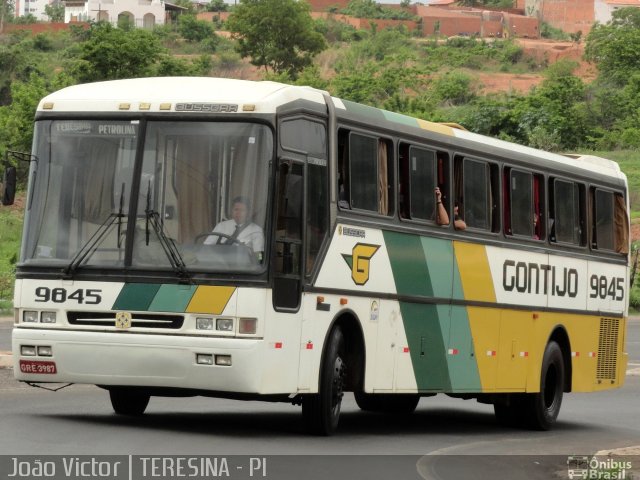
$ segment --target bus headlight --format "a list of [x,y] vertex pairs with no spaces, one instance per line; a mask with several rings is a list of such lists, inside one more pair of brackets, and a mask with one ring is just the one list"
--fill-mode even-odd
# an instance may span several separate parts
[[21,348],[21,355],[24,356],[35,356],[36,354],[36,348],[37,347],[33,346],[22,345]]
[[231,355],[215,355],[215,364],[219,366],[231,366],[232,362]]
[[52,348],[49,346],[38,346],[37,348],[37,352],[38,356],[48,356],[48,357],[52,356]]
[[202,365],[213,365],[214,362],[212,354],[196,354],[196,363]]
[[233,319],[223,318],[217,318],[216,321],[216,330],[221,331],[225,331],[229,332],[233,331]]
[[47,311],[43,311],[41,315],[41,323],[56,323],[56,312]]
[[28,323],[37,323],[39,320],[39,313],[36,311],[31,311],[25,310],[23,313],[23,322]]
[[212,318],[202,317],[197,317],[196,320],[196,329],[199,330],[213,330],[213,320]]

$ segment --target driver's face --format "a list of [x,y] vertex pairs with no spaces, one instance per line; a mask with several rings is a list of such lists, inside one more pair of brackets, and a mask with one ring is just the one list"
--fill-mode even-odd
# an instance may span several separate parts
[[232,216],[235,222],[240,225],[244,224],[247,218],[247,206],[243,203],[237,202],[233,205],[232,212]]

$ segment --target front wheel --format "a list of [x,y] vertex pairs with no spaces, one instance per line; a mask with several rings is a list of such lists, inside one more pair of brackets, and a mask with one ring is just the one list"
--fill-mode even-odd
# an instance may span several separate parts
[[110,388],[109,393],[112,406],[116,414],[131,416],[139,416],[143,414],[147,407],[151,396],[140,390],[132,388],[118,387],[120,388]]
[[340,327],[336,326],[331,332],[322,364],[320,374],[319,390],[317,394],[305,395],[302,399],[302,412],[305,425],[309,432],[318,435],[331,435],[336,431],[339,420],[346,370],[344,342],[344,337]]

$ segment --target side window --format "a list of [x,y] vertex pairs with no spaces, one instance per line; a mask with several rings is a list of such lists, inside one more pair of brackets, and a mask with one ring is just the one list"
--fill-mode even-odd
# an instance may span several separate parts
[[533,202],[532,181],[532,174],[516,170],[512,170],[510,176],[510,190],[511,218],[512,234],[533,237],[533,215],[532,206]]
[[392,188],[393,182],[393,152],[392,143],[388,140],[373,136],[341,130],[339,134],[338,144],[338,171],[339,207],[344,208],[350,208],[364,210],[390,216],[393,212],[392,200],[393,196]]
[[327,141],[326,136],[326,130],[323,124],[306,119],[299,119],[283,121],[280,128],[280,139],[282,148],[292,151],[304,153],[317,158],[326,158]]
[[614,197],[613,193],[596,188],[594,189],[593,216],[594,225],[593,226],[593,232],[594,236],[592,244],[593,248],[600,250],[614,250]]
[[351,207],[364,210],[374,211],[378,211],[378,175],[377,154],[378,140],[374,137],[370,137],[351,133],[349,141],[349,153],[350,193]]
[[505,218],[505,234],[522,236],[538,240],[544,238],[544,209],[543,176],[513,168],[505,168],[504,174]]
[[498,166],[492,163],[465,157],[456,156],[454,172],[455,195],[454,212],[454,224],[457,229],[469,227],[497,233],[499,226],[498,206],[499,200],[498,175]]
[[567,243],[577,245],[584,245],[585,241],[584,216],[585,218],[584,195],[584,186],[578,183],[557,179],[550,180],[549,233],[550,242]]
[[409,163],[410,191],[410,212],[411,218],[430,220],[434,219],[435,201],[435,197],[433,193],[436,186],[435,170],[436,166],[435,152],[415,147],[410,147],[408,158]]
[[[400,182],[399,208],[401,217],[414,220],[434,222],[440,225],[449,225],[448,204],[448,155],[444,152],[436,151],[401,142],[399,150]],[[440,193],[441,206],[437,204],[436,188]]]

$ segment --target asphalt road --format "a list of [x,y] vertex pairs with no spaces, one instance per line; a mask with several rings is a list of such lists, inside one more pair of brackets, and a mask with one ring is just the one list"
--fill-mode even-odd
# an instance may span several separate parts
[[[279,455],[271,460],[272,478],[336,479],[419,478],[566,478],[566,460],[569,455],[590,455],[597,451],[640,444],[640,416],[637,411],[640,394],[640,374],[628,375],[623,389],[594,393],[565,395],[557,427],[548,433],[509,429],[496,424],[491,406],[450,398],[443,395],[422,399],[416,412],[411,416],[397,417],[360,412],[350,394],[345,397],[339,433],[331,438],[311,437],[304,433],[299,406],[202,398],[153,398],[145,416],[133,419],[114,416],[106,392],[95,387],[75,385],[54,393],[31,387],[13,380],[11,369],[0,369],[0,452],[5,454],[62,455],[105,454],[164,455]],[[630,371],[640,369],[640,321],[630,322],[627,334],[627,349],[630,355]],[[1,323],[0,338],[8,331]],[[635,463],[640,467],[640,455]]]

